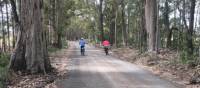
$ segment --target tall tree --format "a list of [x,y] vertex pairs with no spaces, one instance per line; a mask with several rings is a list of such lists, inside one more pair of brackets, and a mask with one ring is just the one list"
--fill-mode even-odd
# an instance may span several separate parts
[[187,31],[188,32],[187,35],[187,43],[188,53],[189,55],[193,55],[193,48],[194,50],[193,43],[193,36],[194,22],[195,8],[196,4],[196,0],[190,0],[190,14],[189,27]]
[[147,32],[145,26],[145,7],[144,9],[145,5],[145,0],[142,0],[141,2],[141,6],[140,7],[141,11],[140,18],[141,20],[140,27],[141,25],[140,29],[141,27],[140,32],[140,51],[143,52],[146,50],[147,36]]
[[17,28],[19,28],[20,29],[18,35],[17,44],[16,44],[14,52],[12,54],[10,62],[9,68],[15,71],[27,71],[31,73],[45,73],[51,70],[50,60],[49,60],[46,46],[45,45],[45,40],[46,40],[43,34],[44,31],[42,27],[42,5],[42,0],[22,0],[21,5],[22,9],[21,7],[20,16],[21,14],[20,21],[17,14],[15,2],[14,0],[9,0],[11,1],[12,9],[14,15]]
[[163,16],[164,14],[164,19],[165,29],[167,32],[167,44],[166,45],[168,49],[171,45],[172,29],[171,31],[170,27],[169,14],[170,13],[169,0],[166,0],[165,3],[165,8],[164,12]]
[[7,22],[6,20],[7,24],[7,28],[8,40],[8,49],[10,52],[10,31],[9,27],[10,29],[9,16],[8,6],[9,4],[9,0],[5,0],[6,4],[6,12]]
[[57,30],[56,25],[56,6],[57,0],[50,0],[51,8],[51,13],[50,17],[51,15],[50,21],[52,22],[50,22],[53,30],[52,31],[52,36],[53,34],[52,39],[52,44],[55,46],[57,46],[57,38],[58,40],[57,36],[57,32],[56,28]]
[[123,37],[122,35],[123,45],[126,46],[127,46],[127,33],[126,24],[125,11],[125,4],[124,0],[121,0],[121,4],[122,12],[121,11],[122,15],[122,33]]
[[3,8],[4,4],[3,6],[4,2],[3,4],[4,1],[2,0],[1,3],[1,11],[2,15],[1,20],[2,34],[3,35],[2,48],[3,52],[6,52],[6,41],[5,34],[4,21],[4,13]]
[[103,20],[103,0],[100,0],[99,13],[99,19],[100,23],[99,21],[99,27],[101,34],[101,41],[104,41],[104,33]]
[[157,50],[156,41],[157,24],[157,0],[146,0],[145,10],[145,14],[146,26],[148,37],[148,51],[151,52],[155,52]]
[[11,17],[12,23],[12,37],[13,39],[12,44],[12,48],[16,47],[15,46],[16,39],[15,32],[16,32],[15,28],[15,24],[13,14],[12,12],[12,19]]

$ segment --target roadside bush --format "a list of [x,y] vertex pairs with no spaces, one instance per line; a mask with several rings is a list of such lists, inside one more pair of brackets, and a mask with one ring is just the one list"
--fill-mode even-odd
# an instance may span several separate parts
[[6,67],[8,65],[9,61],[10,55],[6,54],[1,54],[0,57],[0,67]]
[[186,64],[188,60],[188,55],[186,51],[184,51],[180,53],[180,59],[183,64]]
[[1,54],[0,57],[0,88],[2,88],[6,85],[4,85],[7,79],[8,72],[7,65],[9,64],[9,60],[10,56],[9,54]]
[[[48,52],[53,53],[51,52],[55,52],[59,50],[60,50],[60,49],[52,45],[48,47]],[[63,40],[62,43],[62,48],[68,48],[68,42]]]
[[62,48],[68,48],[68,41],[64,40],[63,40],[62,44]]
[[180,54],[180,59],[182,63],[182,64],[186,64],[188,68],[192,68],[196,67],[199,63],[199,62],[198,58],[199,60],[198,55],[194,54],[195,55],[189,55],[186,51],[182,51]]
[[5,86],[5,82],[6,82],[8,74],[8,71],[7,67],[0,67],[0,88],[3,88]]
[[53,53],[51,52],[55,52],[59,50],[60,49],[52,46],[51,46],[49,47],[48,48],[48,52]]

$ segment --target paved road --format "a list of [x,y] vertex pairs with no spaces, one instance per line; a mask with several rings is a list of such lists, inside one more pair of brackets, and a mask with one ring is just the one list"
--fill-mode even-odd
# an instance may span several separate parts
[[148,71],[146,71],[143,69],[139,67],[128,62],[125,62],[111,56],[106,56],[102,51],[102,50],[95,49],[95,48],[91,46],[87,46],[86,49],[86,56],[80,56],[79,48],[77,44],[72,42],[71,46],[76,48],[74,50],[70,50],[70,52],[73,52],[73,55],[71,55],[69,64],[68,69],[69,71],[67,79],[62,80],[57,82],[57,84],[58,88],[185,88],[174,84],[168,81],[160,79],[160,78],[153,75]]

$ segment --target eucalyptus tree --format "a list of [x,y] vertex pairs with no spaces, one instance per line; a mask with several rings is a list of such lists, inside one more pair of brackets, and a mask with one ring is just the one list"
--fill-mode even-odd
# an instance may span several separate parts
[[20,19],[17,13],[17,9],[20,9],[16,7],[15,0],[10,0],[12,7],[12,11],[14,15],[16,25],[16,29],[17,27],[19,31],[18,34],[18,36],[15,48],[11,56],[9,67],[11,70],[18,71],[26,71],[32,73],[45,73],[51,71],[51,67],[49,58],[48,57],[47,48],[45,44],[46,37],[42,37],[44,36],[44,33],[42,21],[42,9],[43,7],[42,0],[21,0],[23,1],[19,4],[24,8],[21,8],[20,15]]
[[99,0],[100,3],[99,8],[99,22],[100,20],[99,25],[99,29],[101,32],[101,41],[104,41],[104,29],[103,25],[104,27],[103,22],[104,22],[103,17],[104,16],[103,13],[103,0]]
[[155,0],[146,0],[145,11],[146,27],[148,35],[148,51],[151,52],[157,52],[156,49],[157,51],[156,40],[157,35],[156,37],[157,27],[157,1]]
[[9,6],[8,8],[9,4],[9,0],[5,0],[5,3],[6,7],[5,5],[6,9],[6,17],[7,21],[6,19],[7,25],[7,30],[8,38],[7,37],[8,48],[9,52],[11,48],[10,45],[11,47],[10,41],[11,43],[10,38],[10,28],[9,30],[10,26],[9,13],[8,9],[9,11]]
[[195,12],[196,0],[190,0],[190,13],[189,26],[187,30],[188,34],[187,32],[187,38],[186,36],[187,43],[188,53],[189,55],[193,55],[194,46],[193,45],[193,37],[194,23],[194,18]]
[[164,21],[165,27],[166,32],[167,30],[167,45],[165,45],[169,48],[171,45],[171,40],[172,30],[170,28],[170,22],[169,15],[170,13],[169,0],[166,0],[165,2],[165,6],[164,15],[163,13],[164,17],[165,20]]
[[2,32],[2,39],[3,37],[2,46],[2,51],[5,52],[6,52],[6,33],[4,25],[5,23],[5,19],[4,21],[5,17],[4,19],[4,13],[3,8],[5,4],[6,3],[2,0],[1,1],[0,5],[1,3],[1,26],[2,30],[1,28]]

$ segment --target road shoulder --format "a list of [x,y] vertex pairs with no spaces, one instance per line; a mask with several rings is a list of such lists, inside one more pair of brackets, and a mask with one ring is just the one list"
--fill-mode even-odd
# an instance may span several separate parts
[[[175,66],[169,67],[169,64],[172,60],[170,60],[176,56],[172,56],[175,54],[168,54],[173,52],[165,53],[156,58],[153,58],[153,59],[146,54],[139,54],[137,50],[132,49],[128,48],[120,48],[118,49],[114,49],[111,51],[113,56],[117,57],[122,60],[125,61],[130,62],[137,65],[142,68],[149,71],[155,75],[161,78],[169,81],[176,84],[184,86],[187,88],[199,88],[199,85],[189,85],[189,80],[192,72],[187,70],[183,67],[176,64],[178,66]],[[171,59],[165,59],[167,58],[165,57],[169,57]],[[166,64],[167,62],[168,64]],[[160,58],[161,57],[163,58]]]

